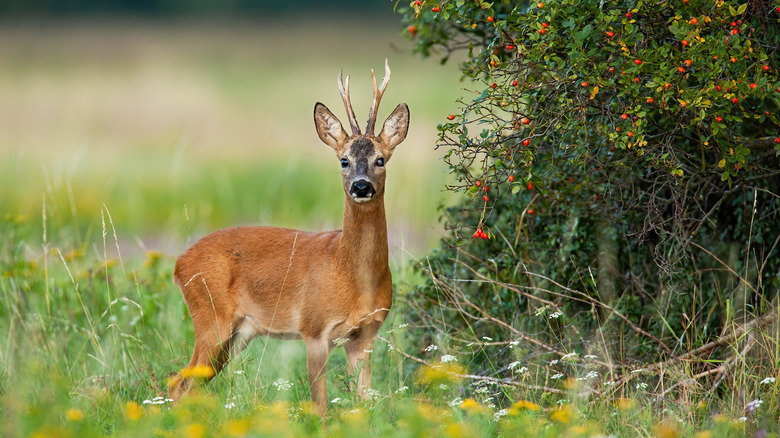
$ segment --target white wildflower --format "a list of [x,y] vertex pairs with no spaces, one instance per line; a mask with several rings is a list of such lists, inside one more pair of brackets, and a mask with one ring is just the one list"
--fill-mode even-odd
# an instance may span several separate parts
[[443,384],[443,383],[439,385],[439,389],[444,390],[450,389],[448,388],[450,387],[446,384]]
[[408,327],[408,323],[404,323],[402,324],[401,324],[397,327],[400,328],[404,328]]
[[235,374],[239,374],[240,375],[244,373],[244,371],[242,370],[235,370],[234,372]]
[[450,402],[449,401],[449,406],[452,407],[457,407],[461,405],[463,401],[460,397],[456,397],[455,399]]
[[639,390],[644,390],[648,388],[648,384],[643,382],[636,384],[636,389]]
[[767,377],[760,382],[760,385],[764,385],[773,383],[777,380],[776,379],[775,377]]
[[507,415],[508,415],[508,409],[500,409],[494,413],[493,418],[494,421],[498,421],[503,417]]
[[373,353],[373,349],[367,349],[362,351],[365,351],[363,352],[369,354]]
[[409,387],[407,386],[402,386],[402,387],[396,390],[395,393],[401,393],[409,389]]
[[554,374],[556,375],[551,376],[551,379],[558,380],[556,379],[560,379],[564,377],[564,374],[560,373]]
[[576,358],[578,355],[578,353],[574,352],[570,353],[569,353],[563,356],[560,360],[564,361],[568,359],[576,359]]
[[509,343],[509,348],[512,349],[516,346],[519,345],[519,341],[513,341]]
[[481,338],[485,341],[489,342],[493,341],[493,338],[487,337],[488,336],[484,336]]
[[234,402],[229,402],[224,405],[225,410],[226,409],[231,409],[235,407],[236,406]]
[[517,361],[513,362],[508,365],[508,369],[512,370],[519,365],[520,365],[520,361]]
[[341,402],[342,400],[342,398],[338,397],[330,401],[330,403],[335,404],[337,404]]
[[284,378],[279,378],[273,382],[273,384],[277,390],[278,391],[284,391],[288,390],[292,388],[293,384],[292,382]]
[[759,399],[757,399],[748,403],[745,408],[748,413],[752,413],[756,411],[763,403],[763,401]]
[[379,391],[371,388],[366,388],[364,389],[364,393],[369,399],[374,399],[378,398],[381,394]]
[[347,338],[337,338],[332,341],[335,346],[338,347],[339,347],[347,343],[350,340]]
[[595,355],[590,354],[588,355],[582,356],[586,359],[597,359],[599,358]]
[[556,319],[563,315],[563,313],[557,311],[549,315],[548,319]]
[[742,416],[744,417],[740,417],[736,420],[739,422],[746,422],[747,418],[748,417]]
[[457,361],[457,357],[453,355],[443,355],[441,358],[441,362],[444,363],[452,362]]
[[439,349],[440,348],[436,345],[432,345],[434,344],[427,346],[424,351],[429,352],[435,351]]

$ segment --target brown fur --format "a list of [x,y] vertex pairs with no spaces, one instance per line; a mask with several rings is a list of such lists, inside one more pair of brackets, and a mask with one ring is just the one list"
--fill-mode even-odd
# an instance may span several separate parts
[[[318,103],[315,107],[315,124],[320,138],[334,149],[339,159],[346,158],[352,163],[363,159],[365,174],[355,175],[355,165],[342,169],[345,195],[343,230],[315,233],[272,227],[240,227],[221,230],[204,237],[183,253],[176,262],[173,279],[180,288],[193,320],[196,338],[190,367],[209,365],[216,373],[254,336],[265,335],[286,339],[302,339],[306,346],[312,397],[320,414],[326,409],[325,374],[327,357],[336,339],[345,337],[349,371],[353,372],[361,365],[357,390],[362,395],[370,383],[369,353],[377,333],[388,313],[392,303],[392,279],[388,264],[387,231],[384,204],[385,167],[375,164],[378,157],[388,162],[394,148],[406,137],[409,115],[406,105],[400,104],[387,120],[379,136],[347,135],[340,123],[324,105]],[[370,182],[375,192],[371,199],[358,201],[349,193],[356,177]],[[172,399],[178,400],[191,386],[192,381],[179,372],[169,386]],[[374,148],[361,148],[360,156],[350,148],[359,139],[369,139]]]

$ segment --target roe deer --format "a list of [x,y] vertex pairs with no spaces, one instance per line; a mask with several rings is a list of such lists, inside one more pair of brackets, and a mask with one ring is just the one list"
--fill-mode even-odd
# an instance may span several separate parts
[[340,162],[344,195],[343,230],[315,233],[272,227],[236,227],[214,232],[201,239],[180,256],[175,264],[174,280],[181,290],[193,321],[196,340],[189,367],[170,380],[169,387],[171,398],[177,400],[192,386],[192,378],[185,371],[194,367],[206,367],[211,375],[215,374],[255,336],[264,335],[285,339],[302,339],[305,343],[312,398],[320,416],[326,411],[325,364],[336,339],[344,338],[349,372],[354,373],[360,367],[356,391],[363,398],[370,383],[370,352],[376,336],[390,309],[392,298],[392,281],[388,261],[388,243],[384,201],[386,166],[395,148],[408,134],[409,110],[406,104],[399,104],[385,122],[378,136],[374,134],[378,106],[390,78],[390,70],[386,60],[384,79],[379,89],[372,69],[373,99],[365,135],[360,132],[349,97],[349,75],[343,85],[341,71],[338,76],[338,86],[351,124],[352,136],[348,135],[340,122],[324,104],[316,103],[314,113],[316,131],[323,142],[334,149]]

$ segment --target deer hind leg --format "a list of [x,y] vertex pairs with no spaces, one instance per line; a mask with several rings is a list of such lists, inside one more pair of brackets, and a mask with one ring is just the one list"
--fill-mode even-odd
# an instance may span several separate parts
[[312,398],[317,413],[321,416],[325,414],[327,406],[326,381],[327,361],[330,350],[330,344],[323,335],[322,339],[312,338],[303,340],[306,346],[308,373]]
[[170,398],[178,401],[184,394],[190,390],[196,378],[200,378],[208,381],[223,369],[230,359],[240,353],[254,335],[248,331],[249,324],[245,324],[244,317],[235,321],[223,320],[211,321],[207,327],[199,331],[197,329],[200,325],[196,324],[196,339],[192,357],[186,369],[178,373],[169,383],[169,390]]

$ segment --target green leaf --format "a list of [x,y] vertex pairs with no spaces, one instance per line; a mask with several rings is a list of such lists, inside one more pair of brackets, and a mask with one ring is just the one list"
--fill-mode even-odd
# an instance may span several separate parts
[[737,15],[742,15],[745,11],[747,7],[747,3],[740,5],[737,10]]

